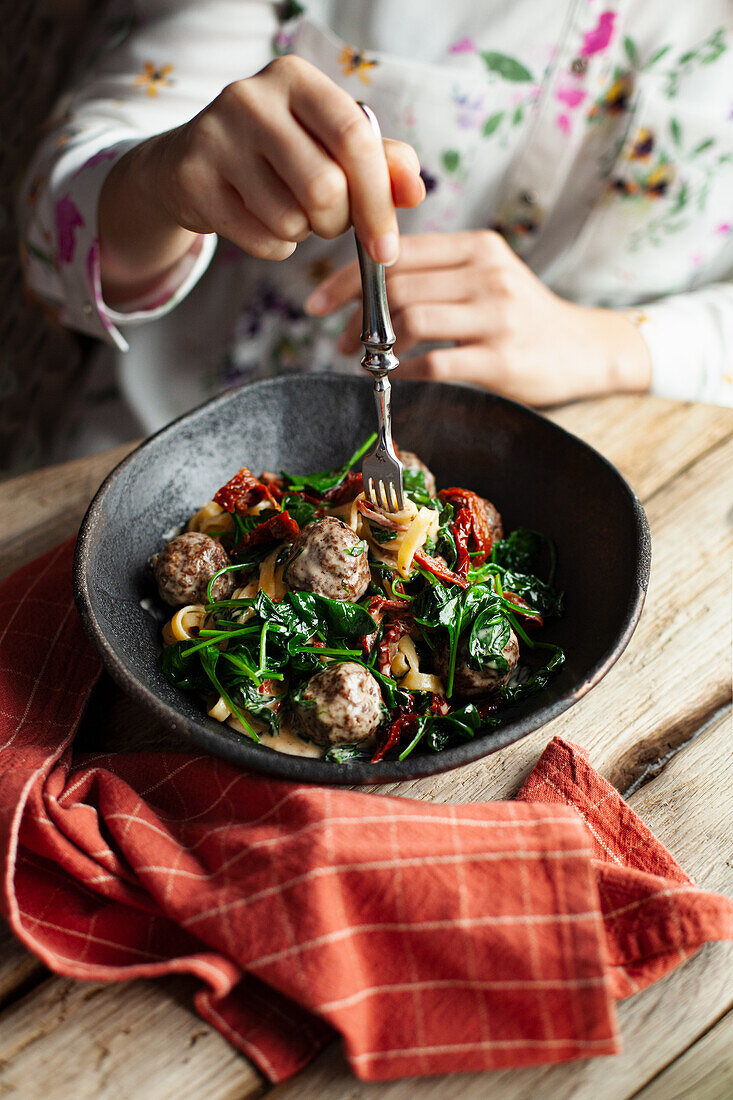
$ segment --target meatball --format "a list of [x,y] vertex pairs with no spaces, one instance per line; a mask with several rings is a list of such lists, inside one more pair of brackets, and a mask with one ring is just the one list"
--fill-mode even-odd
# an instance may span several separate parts
[[497,508],[488,500],[484,498],[479,498],[490,529],[493,544],[504,538],[502,519]]
[[[508,662],[509,668],[505,671],[498,671],[487,664],[481,671],[470,667],[468,663],[468,631],[459,639],[453,685],[454,693],[459,696],[468,696],[485,694],[505,683],[517,666],[519,655],[519,645],[515,633],[510,630],[510,637],[502,653]],[[444,684],[447,684],[449,668],[449,647],[447,643],[436,651],[435,660],[436,668]]]
[[336,517],[324,517],[308,524],[296,539],[284,571],[284,578],[293,590],[314,592],[330,599],[354,603],[366,592],[371,580],[367,548],[348,525]]
[[364,742],[373,737],[382,719],[382,701],[379,686],[367,669],[353,661],[330,665],[312,677],[301,695],[301,700],[295,712],[296,722],[303,734],[322,745],[338,745]]
[[[231,562],[225,550],[217,540],[208,535],[195,532],[189,532],[178,535],[170,541],[160,554],[156,555],[152,560],[154,574],[162,600],[172,606],[182,606],[188,604],[205,602],[207,595],[207,586],[212,576]],[[212,598],[216,600],[228,598],[236,585],[232,573],[226,573],[217,579],[212,588]]]
[[425,476],[425,486],[430,496],[435,496],[436,492],[436,479],[432,472],[422,461],[417,455],[412,452],[398,449],[398,456],[405,469],[413,472],[422,471]]

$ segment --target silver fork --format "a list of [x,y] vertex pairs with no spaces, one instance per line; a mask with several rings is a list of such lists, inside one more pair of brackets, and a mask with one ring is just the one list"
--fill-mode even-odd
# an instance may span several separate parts
[[[374,390],[378,421],[378,439],[375,449],[363,460],[362,469],[365,498],[388,513],[404,508],[403,482],[403,467],[395,453],[391,430],[391,386],[388,375],[398,366],[398,360],[392,349],[395,341],[387,300],[384,266],[371,259],[355,234],[356,245],[361,273],[363,305],[363,316],[361,338],[365,351],[360,363],[374,377]],[[374,113],[362,102],[358,104],[368,119],[377,138],[382,141],[380,128]]]

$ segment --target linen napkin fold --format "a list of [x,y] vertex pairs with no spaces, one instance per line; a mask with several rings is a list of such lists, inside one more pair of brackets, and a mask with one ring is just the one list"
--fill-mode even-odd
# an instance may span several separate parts
[[57,973],[89,980],[120,980],[185,971],[202,979],[195,1007],[275,1083],[293,1074],[339,1033],[354,1072],[363,1080],[495,1068],[612,1054],[620,1048],[614,1001],[654,981],[711,939],[733,938],[733,903],[698,889],[577,747],[556,738],[547,748],[515,802],[445,805],[280,782],[250,775],[207,755],[154,753],[73,755],[72,738],[100,669],[72,605],[70,541],[21,570],[0,586],[0,865],[3,912],[20,939]]

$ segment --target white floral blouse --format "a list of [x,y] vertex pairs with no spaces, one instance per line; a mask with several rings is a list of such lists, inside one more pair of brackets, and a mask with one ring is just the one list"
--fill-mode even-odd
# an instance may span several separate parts
[[733,404],[733,8],[729,0],[348,0],[273,3],[255,0],[139,0],[107,9],[101,41],[72,93],[65,98],[27,176],[23,241],[28,284],[68,324],[106,343],[66,419],[59,456],[95,449],[155,428],[215,393],[254,376],[306,369],[356,369],[356,357],[346,360],[333,347],[343,319],[311,319],[301,305],[316,283],[355,254],[350,234],[332,243],[311,237],[280,265],[252,259],[227,242],[204,236],[160,294],[121,313],[108,309],[101,295],[96,231],[98,194],[113,161],[138,141],[190,119],[230,81],[254,73],[280,53],[295,51],[375,109],[385,135],[411,142],[420,158],[428,196],[420,208],[399,215],[404,233],[496,227],[550,288],[573,301],[633,310],[652,355],[654,391],[671,397]]

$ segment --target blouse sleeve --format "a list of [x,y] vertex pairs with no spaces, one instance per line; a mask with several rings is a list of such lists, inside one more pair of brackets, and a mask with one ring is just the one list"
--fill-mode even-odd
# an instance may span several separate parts
[[646,341],[652,360],[652,392],[670,398],[733,406],[733,282],[721,282],[693,291],[672,296],[640,308],[637,314],[640,331]]
[[139,0],[124,13],[111,9],[105,21],[103,42],[73,90],[59,104],[45,136],[32,161],[21,196],[21,245],[28,288],[55,311],[64,324],[127,349],[119,326],[153,319],[171,310],[197,282],[213,256],[217,243],[215,235],[202,236],[152,297],[132,303],[122,312],[110,309],[102,298],[97,233],[97,213],[100,191],[111,166],[125,152],[152,135],[166,131],[192,118],[230,82],[254,74],[272,59],[278,30],[277,4],[263,0]]

